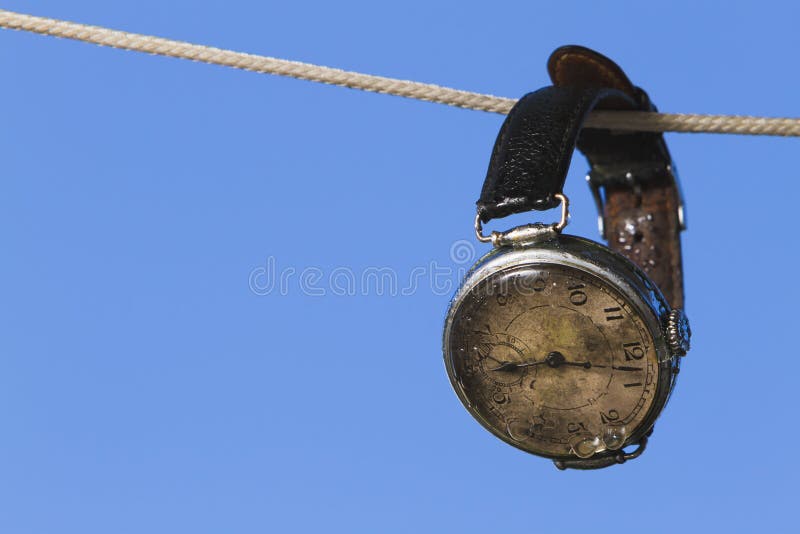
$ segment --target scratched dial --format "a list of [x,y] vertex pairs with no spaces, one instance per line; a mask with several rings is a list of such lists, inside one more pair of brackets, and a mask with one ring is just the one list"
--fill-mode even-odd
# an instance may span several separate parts
[[643,321],[629,302],[603,280],[580,270],[560,265],[527,265],[495,273],[472,288],[455,312],[446,348],[451,378],[460,397],[482,424],[501,438],[526,451],[550,457],[580,456],[588,457],[599,451],[618,449],[638,430],[653,403],[659,370],[653,339]]

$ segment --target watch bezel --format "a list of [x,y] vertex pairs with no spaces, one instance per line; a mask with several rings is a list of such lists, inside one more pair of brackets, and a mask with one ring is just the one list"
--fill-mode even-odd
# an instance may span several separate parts
[[445,364],[451,385],[465,408],[481,425],[501,440],[528,453],[554,460],[556,465],[583,468],[602,467],[625,460],[626,454],[622,451],[604,451],[585,459],[572,455],[562,456],[539,454],[526,450],[488,423],[472,406],[456,377],[451,356],[448,350],[454,319],[461,304],[472,289],[486,279],[503,271],[524,266],[561,265],[573,268],[599,278],[620,292],[635,309],[653,338],[659,369],[658,378],[652,403],[643,420],[626,441],[622,448],[643,443],[668,400],[675,381],[680,358],[670,350],[664,328],[671,309],[664,296],[642,270],[631,261],[601,244],[578,236],[556,234],[545,239],[519,246],[496,247],[479,259],[466,275],[451,301],[446,318],[442,345]]

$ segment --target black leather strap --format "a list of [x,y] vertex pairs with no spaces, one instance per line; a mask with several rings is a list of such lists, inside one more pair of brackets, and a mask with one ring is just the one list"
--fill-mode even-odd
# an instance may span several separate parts
[[512,108],[498,135],[480,198],[477,203],[481,222],[525,211],[550,209],[557,206],[556,194],[561,193],[574,148],[581,150],[590,162],[590,182],[599,200],[609,246],[637,263],[661,289],[674,308],[683,306],[683,295],[680,240],[682,204],[669,152],[660,133],[622,132],[599,129],[581,130],[584,120],[592,109],[652,111],[656,109],[645,92],[632,84],[619,66],[600,54],[584,47],[568,46],[557,49],[550,58],[548,68],[555,85],[526,95]]
[[[525,211],[551,209],[559,204],[553,195],[561,193],[573,152],[583,123],[589,112],[600,104],[617,109],[636,109],[636,102],[618,90],[599,88],[563,88],[550,86],[523,96],[511,110],[501,128],[494,147],[484,185],[477,205],[482,222]],[[597,150],[596,158],[605,158],[605,150]],[[592,139],[592,143],[599,145],[612,143]]]

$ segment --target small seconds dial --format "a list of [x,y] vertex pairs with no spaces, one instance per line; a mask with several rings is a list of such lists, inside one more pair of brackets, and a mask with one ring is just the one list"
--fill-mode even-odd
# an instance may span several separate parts
[[635,309],[615,290],[601,279],[577,269],[561,265],[540,264],[513,268],[495,273],[474,286],[465,297],[456,311],[446,348],[452,380],[461,399],[483,425],[499,437],[526,451],[550,457],[589,456],[602,450],[620,448],[641,425],[653,402],[659,369],[652,338]]

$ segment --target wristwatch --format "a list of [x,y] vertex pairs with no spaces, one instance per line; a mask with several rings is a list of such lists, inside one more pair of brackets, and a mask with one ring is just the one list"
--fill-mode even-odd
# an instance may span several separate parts
[[[685,228],[683,205],[675,168],[661,134],[581,128],[590,111],[597,109],[656,111],[644,90],[634,86],[615,62],[585,47],[565,46],[553,52],[547,66],[554,84],[523,96],[510,111],[498,135],[479,200],[475,225],[477,239],[494,247],[470,269],[454,297],[446,317],[443,341],[444,362],[453,387],[469,413],[498,438],[527,452],[553,460],[558,468],[597,469],[639,457],[674,387],[681,357],[688,351],[691,332],[683,308],[680,232]],[[562,190],[575,146],[590,162],[588,182],[598,207],[600,232],[609,247],[581,237],[561,233],[568,221],[568,201]],[[493,219],[532,210],[547,210],[561,206],[561,219],[556,224],[533,223],[484,236],[482,225]]]

